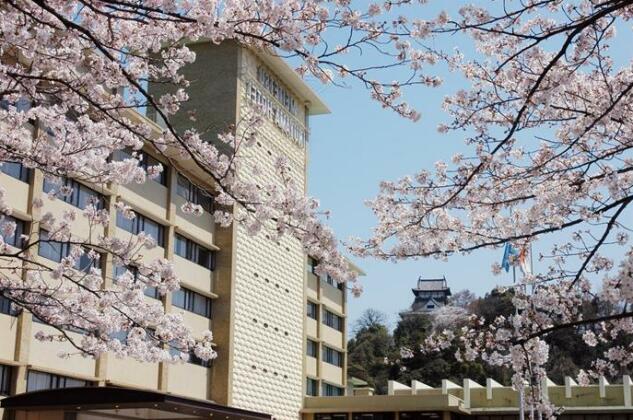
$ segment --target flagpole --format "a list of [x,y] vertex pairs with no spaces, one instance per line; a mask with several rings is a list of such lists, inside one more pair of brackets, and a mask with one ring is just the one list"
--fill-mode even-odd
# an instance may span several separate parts
[[[518,391],[519,391],[519,420],[524,420],[525,416],[524,415],[524,397],[523,388],[524,384],[521,384]],[[513,283],[516,288],[516,265],[514,264],[512,265],[513,277]],[[518,316],[518,308],[515,307],[515,315]]]

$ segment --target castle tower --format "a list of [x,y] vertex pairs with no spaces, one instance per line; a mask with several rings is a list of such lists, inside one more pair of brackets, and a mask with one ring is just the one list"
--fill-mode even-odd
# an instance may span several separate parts
[[447,285],[446,277],[439,279],[424,279],[419,276],[417,287],[412,289],[412,291],[415,297],[410,309],[401,313],[402,316],[408,316],[431,313],[438,308],[447,305],[448,299],[451,294],[450,288]]

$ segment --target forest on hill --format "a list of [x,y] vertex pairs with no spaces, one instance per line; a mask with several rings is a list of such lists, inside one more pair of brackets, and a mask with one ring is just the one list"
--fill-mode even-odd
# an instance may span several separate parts
[[[460,384],[465,377],[484,384],[488,376],[505,385],[510,385],[512,372],[508,369],[491,366],[479,361],[474,362],[458,361],[455,356],[456,348],[452,347],[438,352],[425,352],[420,350],[424,341],[433,331],[449,326],[441,324],[455,322],[449,319],[442,320],[433,315],[401,316],[392,332],[389,328],[386,315],[374,309],[367,309],[354,325],[348,345],[348,375],[368,382],[378,394],[387,394],[387,380],[396,380],[405,384],[417,380],[432,386],[439,386],[444,378]],[[558,384],[563,384],[565,376],[575,377],[581,369],[586,369],[608,349],[602,342],[591,348],[582,340],[582,332],[577,329],[568,328],[549,335],[546,340],[550,347],[550,357],[547,365],[548,377]],[[515,311],[510,290],[500,291],[496,289],[479,298],[466,290],[455,293],[451,299],[450,305],[464,309],[463,314],[474,314],[492,320],[499,316],[511,316]],[[589,319],[612,309],[597,298],[583,308],[583,315]],[[630,372],[614,372],[606,378],[613,383],[621,381],[621,376]]]

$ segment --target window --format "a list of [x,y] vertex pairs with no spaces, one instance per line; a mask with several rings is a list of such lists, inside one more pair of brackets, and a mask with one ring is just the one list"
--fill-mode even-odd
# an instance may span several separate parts
[[85,209],[90,204],[94,205],[97,209],[103,209],[104,207],[105,199],[103,195],[71,179],[63,179],[59,185],[45,178],[43,186],[43,190],[46,194],[51,191],[55,191],[59,193],[61,187],[66,187],[72,190],[69,195],[62,195],[58,194],[57,197],[61,200],[81,209]]
[[343,365],[343,353],[326,346],[323,346],[323,361],[330,364],[340,367],[344,366]]
[[317,318],[317,304],[310,301],[308,301],[307,304],[307,315],[308,317],[316,320]]
[[307,347],[306,354],[309,356],[314,357],[318,357],[318,343],[312,340],[308,339],[307,340]]
[[343,331],[343,324],[344,326],[343,318],[335,314],[324,308],[323,311],[323,323],[328,326],[339,331]]
[[[377,412],[373,413],[352,413],[352,420],[394,420],[395,416],[395,412]],[[430,416],[429,415],[429,420],[430,420],[434,417]],[[439,416],[435,418],[439,419]],[[497,419],[500,420],[502,419]]]
[[348,417],[346,413],[315,413],[315,420],[347,420]]
[[14,309],[11,301],[5,297],[1,295],[0,296],[0,313],[12,316],[17,316],[18,312],[18,311]]
[[[150,179],[166,187],[168,178],[167,173],[167,168],[159,161],[150,155],[145,152],[141,150],[142,151],[135,151],[136,159],[139,160],[139,166],[143,168],[146,172],[149,167],[160,165],[164,168],[156,177]],[[133,152],[130,150],[116,150],[113,155],[113,160],[117,161],[121,161],[133,158]]]
[[200,205],[206,211],[210,213],[213,211],[213,197],[209,194],[191,183],[187,178],[179,174],[177,182],[177,194],[184,198],[189,202]]
[[16,179],[20,180],[24,182],[29,182],[30,176],[31,171],[20,163],[14,162],[10,162],[6,161],[2,162],[2,166],[0,167],[0,171]]
[[82,380],[69,377],[36,371],[29,371],[27,378],[27,392],[40,390],[53,389],[77,387],[84,387],[92,385],[89,381]]
[[164,247],[165,240],[164,227],[158,223],[144,216],[137,213],[133,219],[125,218],[122,213],[118,210],[116,222],[118,227],[133,234],[138,234],[143,232],[151,236],[156,242],[158,246]]
[[208,361],[203,360],[194,354],[194,352],[189,353],[189,358],[188,363],[189,363],[208,368],[212,366],[212,360],[206,360]]
[[215,263],[215,253],[212,251],[176,233],[175,237],[174,248],[174,252],[178,255],[213,271]]
[[6,99],[0,99],[0,109],[9,110],[13,106],[17,112],[24,112],[29,110],[32,106],[31,100],[25,97],[21,97],[16,101],[10,101]]
[[17,248],[23,248],[24,244],[24,240],[20,237],[26,232],[26,222],[15,218],[11,216],[4,216],[1,222],[3,224],[9,222],[14,222],[16,226],[14,233],[12,236],[3,237],[4,242],[7,244]]
[[308,257],[307,264],[307,272],[316,275],[315,269],[318,264],[317,260],[311,257]]
[[344,390],[343,388],[332,385],[331,384],[323,383],[323,390],[322,395],[325,396],[343,396],[344,394]]
[[314,379],[310,378],[306,378],[306,395],[311,396],[318,396],[318,381]]
[[49,239],[49,233],[44,230],[40,230],[40,238],[39,249],[38,251],[39,255],[52,261],[61,262],[62,258],[68,255],[70,248],[68,243],[50,240]]
[[[137,267],[131,266],[128,267],[124,266],[114,266],[114,282],[116,282],[116,279],[127,271],[129,271],[133,277],[135,282],[139,281],[140,274]],[[143,291],[146,296],[156,299],[160,299],[161,295],[156,287],[149,286],[145,286]]]
[[[38,254],[43,257],[56,262],[59,262],[70,254],[71,247],[71,243],[52,240],[49,239],[49,232],[40,229],[40,241]],[[87,272],[90,268],[99,266],[100,258],[92,259],[89,255],[88,250],[84,250],[84,252],[76,262],[74,268],[80,271]]]
[[207,318],[211,318],[212,310],[212,300],[209,298],[203,295],[188,289],[180,287],[182,288],[173,292],[172,297],[172,304],[175,306],[186,310],[203,316]]
[[331,276],[327,275],[325,277],[325,282],[330,285],[334,287],[336,287],[340,290],[343,290],[344,288],[344,283],[334,280]]
[[5,365],[0,365],[0,395],[9,395],[11,389],[12,367]]

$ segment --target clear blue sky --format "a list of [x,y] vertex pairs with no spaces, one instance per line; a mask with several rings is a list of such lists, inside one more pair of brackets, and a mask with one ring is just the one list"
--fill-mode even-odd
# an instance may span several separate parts
[[[345,89],[316,82],[308,82],[331,108],[332,114],[311,118],[309,178],[309,193],[320,199],[322,207],[333,211],[329,223],[335,230],[339,238],[344,240],[352,236],[368,237],[375,220],[370,210],[365,205],[363,201],[375,197],[380,180],[393,180],[424,168],[431,168],[437,160],[449,160],[456,151],[468,152],[461,136],[456,134],[439,134],[435,128],[441,122],[448,122],[449,118],[441,109],[442,98],[465,86],[460,77],[438,68],[439,75],[445,78],[445,84],[437,89],[417,88],[407,92],[408,99],[423,116],[417,124],[401,118],[370,100],[368,94],[361,86],[354,84]],[[366,308],[375,308],[385,313],[393,325],[398,318],[397,313],[411,304],[413,297],[411,290],[419,276],[430,277],[446,276],[452,291],[468,289],[481,296],[498,284],[511,282],[511,275],[492,276],[490,269],[492,263],[501,259],[501,249],[497,252],[488,251],[466,256],[453,256],[446,262],[430,259],[402,262],[396,264],[368,259],[353,259],[368,275],[362,279],[365,291],[361,298],[349,298],[349,320],[350,326]],[[451,50],[461,40],[452,36],[442,48]],[[468,46],[462,43],[461,50],[469,50]]]

